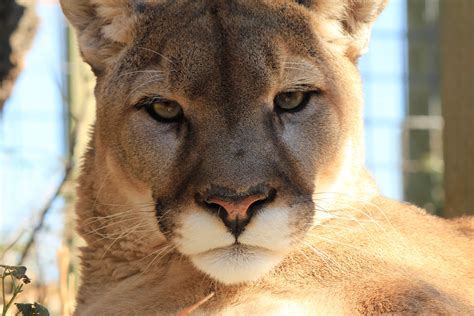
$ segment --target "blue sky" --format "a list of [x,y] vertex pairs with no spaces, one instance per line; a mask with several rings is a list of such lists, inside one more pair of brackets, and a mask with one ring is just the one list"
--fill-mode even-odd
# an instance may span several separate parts
[[364,82],[366,142],[366,157],[367,165],[380,187],[383,194],[396,199],[403,199],[402,156],[402,124],[405,117],[407,94],[407,41],[406,0],[392,0],[386,9],[375,23],[369,48],[369,52],[360,59],[359,66]]
[[[57,187],[63,173],[65,146],[64,103],[65,91],[65,47],[66,39],[65,26],[60,9],[57,4],[37,4],[37,13],[40,18],[40,23],[32,48],[26,57],[24,70],[18,79],[12,95],[7,102],[0,118],[0,241],[7,242],[20,231],[28,231],[29,225],[36,222],[36,215]],[[62,203],[59,199],[55,204],[47,223],[47,230],[56,233],[41,235],[42,243],[55,248],[60,245],[59,235],[62,224],[60,212]]]

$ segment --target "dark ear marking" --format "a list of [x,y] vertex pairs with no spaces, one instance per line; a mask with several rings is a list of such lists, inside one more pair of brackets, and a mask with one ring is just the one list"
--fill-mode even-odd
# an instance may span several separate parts
[[164,2],[160,1],[161,2],[146,0],[135,0],[132,5],[133,11],[138,14],[144,14],[151,10],[152,10],[160,6],[166,5],[166,6],[170,4],[170,2],[174,2],[169,0]]
[[310,7],[313,5],[313,0],[296,0],[296,4],[297,3],[304,6],[309,8]]
[[142,14],[146,11],[147,7],[147,5],[143,2],[139,2],[135,4],[134,5],[134,11],[138,13]]

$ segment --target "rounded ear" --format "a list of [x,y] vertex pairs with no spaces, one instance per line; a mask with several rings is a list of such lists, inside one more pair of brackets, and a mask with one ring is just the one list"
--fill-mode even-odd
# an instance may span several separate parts
[[370,37],[371,28],[373,23],[388,3],[388,0],[300,0],[301,4],[311,9],[321,23],[317,23],[316,28],[319,34],[328,42],[334,45],[351,59],[355,61],[363,54],[367,51]]
[[123,49],[132,41],[134,32],[135,21],[135,17],[133,8],[128,0],[60,0],[61,6],[65,15],[77,32],[80,50],[85,61],[91,65],[93,71],[97,75],[103,72],[109,64],[113,63]]

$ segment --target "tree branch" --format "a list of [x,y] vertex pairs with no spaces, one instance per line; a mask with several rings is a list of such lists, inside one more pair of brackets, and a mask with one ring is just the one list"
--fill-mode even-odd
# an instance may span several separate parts
[[29,253],[31,249],[34,244],[36,236],[43,227],[46,217],[51,208],[54,201],[58,198],[66,184],[69,178],[72,173],[73,168],[72,168],[71,164],[67,164],[63,178],[56,190],[51,197],[46,203],[40,212],[40,217],[38,222],[34,228],[27,242],[24,247],[20,258],[17,265],[22,265]]

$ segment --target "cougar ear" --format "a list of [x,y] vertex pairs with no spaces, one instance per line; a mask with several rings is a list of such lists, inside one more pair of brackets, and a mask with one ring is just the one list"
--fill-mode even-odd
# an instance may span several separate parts
[[123,49],[131,42],[133,37],[135,24],[134,9],[129,0],[60,0],[61,6],[66,17],[76,30],[78,34],[79,47],[85,61],[90,64],[94,72],[97,75],[103,72],[109,64],[113,63]]
[[370,37],[371,28],[373,23],[385,7],[389,0],[307,0],[305,1],[301,0],[302,4],[312,9],[314,13],[318,16],[318,20],[324,23],[317,23],[318,33],[322,35],[325,40],[343,50],[346,55],[354,61],[367,51]]

